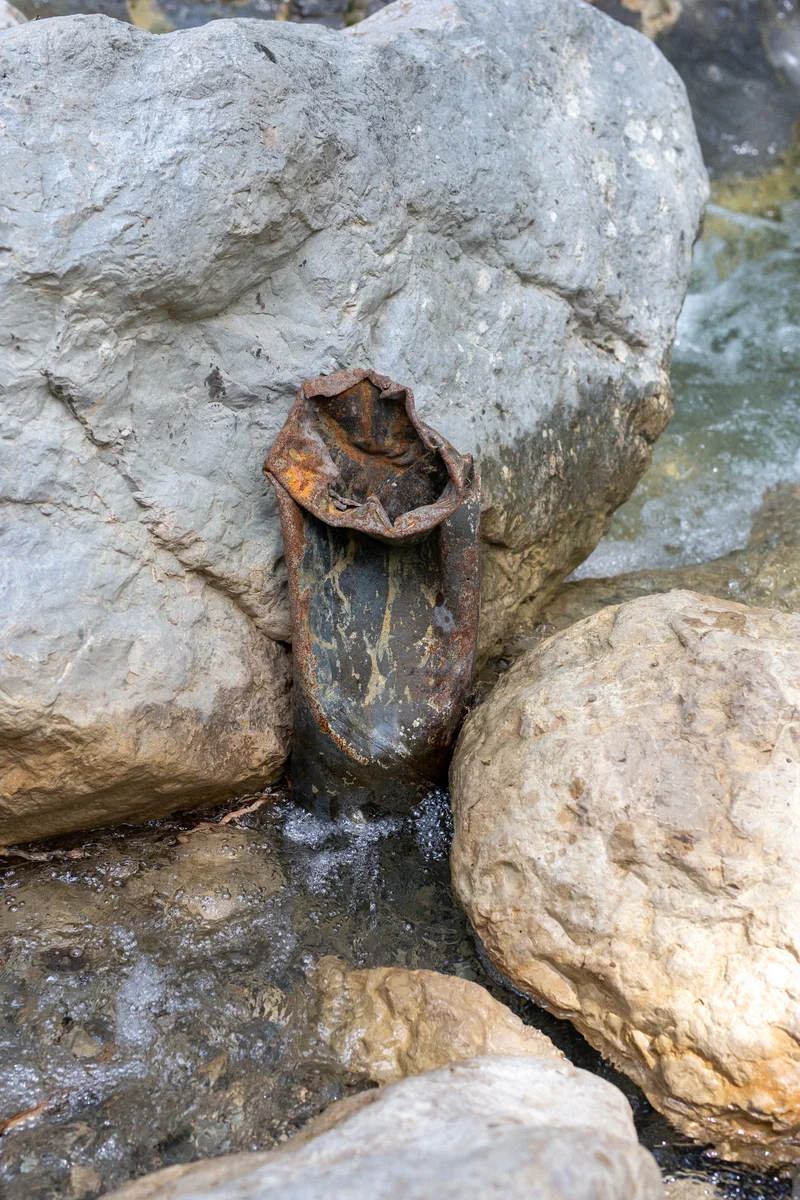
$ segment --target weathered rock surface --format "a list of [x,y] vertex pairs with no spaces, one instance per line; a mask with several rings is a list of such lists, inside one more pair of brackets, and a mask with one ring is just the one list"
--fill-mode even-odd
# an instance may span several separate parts
[[419,0],[389,7],[346,33],[276,22],[220,21],[162,38],[103,17],[68,17],[27,24],[3,36],[2,246],[0,363],[3,401],[3,662],[1,840],[10,841],[170,807],[273,779],[285,752],[285,640],[289,630],[278,521],[260,466],[302,379],[344,366],[371,365],[414,387],[421,416],[481,463],[485,498],[484,644],[492,644],[523,596],[544,595],[595,545],[610,511],[633,487],[670,412],[667,359],[707,185],[682,84],[655,47],[578,0],[527,0],[498,14],[492,0]]
[[656,1161],[637,1142],[629,1107],[621,1093],[609,1083],[567,1064],[545,1059],[509,1056],[476,1058],[406,1080],[340,1103],[342,1121],[336,1125],[338,1104],[324,1115],[325,1126],[318,1136],[267,1154],[245,1154],[174,1168],[143,1179],[114,1193],[114,1200],[168,1200],[212,1194],[222,1200],[279,1197],[309,1200],[368,1196],[425,1200],[431,1196],[485,1198],[497,1196],[543,1200],[655,1200],[664,1193]]
[[578,1029],[642,1087],[651,1101],[683,1131],[716,1144],[725,1156],[766,1163],[800,1157],[800,1055],[797,1004],[800,986],[800,617],[676,591],[608,608],[549,639],[521,658],[467,722],[457,749],[451,778],[456,828],[452,860],[455,888],[492,960],[508,978]]
[[458,1060],[484,1055],[531,1055],[565,1061],[563,1055],[543,1033],[527,1025],[477,983],[429,970],[412,971],[394,967],[356,971],[340,960],[330,957],[322,959],[312,974],[309,1000],[303,1023],[304,1038],[309,1043],[305,1052],[323,1061],[330,1056],[356,1080],[384,1084],[441,1067]]
[[26,16],[18,9],[9,3],[8,0],[0,0],[0,32],[9,29],[26,22]]

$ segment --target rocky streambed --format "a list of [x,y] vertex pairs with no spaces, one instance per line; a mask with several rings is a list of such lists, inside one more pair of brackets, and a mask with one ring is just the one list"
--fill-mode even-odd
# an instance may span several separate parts
[[[451,835],[448,797],[434,794],[415,817],[327,824],[299,811],[279,792],[227,809],[24,848],[29,859],[10,854],[3,867],[3,1024],[0,1066],[6,1126],[1,1167],[4,1192],[11,1200],[42,1200],[53,1195],[92,1198],[142,1173],[211,1156],[272,1148],[332,1103],[374,1084],[363,1064],[343,1056],[342,1044],[364,1036],[363,1014],[337,1041],[311,969],[328,954],[360,967],[425,968],[479,983],[531,1027],[543,1031],[574,1064],[618,1085],[631,1104],[639,1137],[655,1154],[666,1179],[703,1180],[709,1195],[742,1198],[790,1196],[790,1180],[721,1162],[676,1132],[633,1084],[600,1057],[574,1029],[501,984],[482,956],[451,890],[448,856]],[[383,1059],[407,1040],[390,1023],[382,1028]]]
[[[631,491],[670,409],[665,365],[705,183],[682,94],[649,44],[580,10],[565,3],[533,76],[507,72],[528,27],[492,43],[493,13],[476,2],[462,10],[479,34],[428,10],[379,23],[358,42],[282,29],[268,45],[252,20],[197,35],[188,60],[170,43],[104,21],[35,30],[37,53],[9,75],[9,123],[36,109],[37,70],[61,37],[70,50],[49,80],[68,100],[79,76],[114,96],[113,59],[146,119],[109,107],[125,136],[98,141],[67,103],[54,144],[18,137],[13,212],[42,154],[58,176],[59,230],[17,222],[7,296],[16,324],[7,347],[14,510],[8,561],[27,570],[6,612],[18,682],[0,699],[10,766],[2,813],[6,843],[20,795],[28,830],[39,833],[129,817],[129,823],[0,849],[0,1181],[9,1200],[91,1200],[155,1170],[172,1170],[170,1187],[228,1186],[215,1166],[184,1174],[190,1163],[219,1158],[232,1188],[256,1151],[260,1183],[311,1197],[313,1173],[353,1157],[359,1194],[371,1194],[410,1160],[437,1163],[437,1190],[462,1195],[508,1171],[527,1196],[531,1170],[546,1195],[774,1200],[792,1195],[792,1170],[769,1164],[794,1155],[796,691],[797,613],[800,609],[797,326],[798,185],[787,104],[772,139],[761,126],[765,99],[791,90],[742,50],[745,25],[778,58],[787,36],[762,6],[640,5],[616,13],[657,33],[688,82],[706,158],[717,171],[744,166],[743,177],[716,179],[671,360],[677,412],[641,484],[569,583],[558,582],[595,545],[609,513]],[[319,820],[296,807],[280,782],[287,730],[284,581],[273,506],[253,482],[304,362],[329,371],[357,353],[408,369],[396,329],[410,326],[422,353],[418,373],[427,414],[486,461],[484,665],[453,778],[457,839],[448,794],[433,792],[413,815]],[[138,177],[136,139],[142,131],[154,160],[170,170],[206,156],[210,135],[220,159],[197,177],[179,255],[152,171]],[[548,170],[513,193],[480,183],[488,226],[478,219],[471,154],[510,171],[525,123]],[[366,115],[348,103],[353,81],[385,84],[387,63],[419,128],[397,120],[376,136],[383,98]],[[230,8],[129,3],[118,11],[143,28],[197,24]],[[444,70],[463,104],[496,124],[463,127],[463,155],[440,135],[451,109],[435,92]],[[427,182],[401,185],[385,164],[424,129]],[[244,64],[241,86],[230,97],[246,136],[230,159],[230,108],[207,100]],[[298,106],[282,71],[314,61],[322,84]],[[329,1137],[276,1160],[263,1153],[327,1129]],[[288,16],[345,20],[345,9],[295,5]],[[147,821],[201,791],[209,808]],[[489,404],[463,403],[463,363]],[[725,116],[717,103],[747,81],[746,104]],[[294,224],[283,200],[294,189],[305,205]],[[245,16],[288,14],[270,4],[238,9]],[[165,422],[163,386],[183,398]],[[83,175],[62,157],[66,143],[85,161]],[[534,438],[534,468],[517,450]]]
[[[322,984],[313,969],[326,955],[359,967],[431,970],[482,985],[530,1027],[543,1031],[572,1062],[619,1086],[632,1106],[639,1140],[655,1153],[669,1190],[675,1197],[789,1197],[792,1185],[787,1175],[732,1163],[675,1130],[626,1076],[617,1071],[573,1028],[505,985],[485,957],[452,891],[448,859],[452,834],[449,797],[433,794],[415,816],[324,823],[299,810],[279,788],[199,813],[11,849],[2,858],[1,972],[4,1018],[0,1056],[3,1102],[2,1179],[9,1200],[66,1196],[89,1200],[143,1173],[208,1157],[277,1146],[333,1103],[386,1080],[342,1047],[364,1043],[365,1013],[348,1010],[331,1022],[330,986],[346,993],[340,968]],[[502,657],[487,665],[477,687],[480,698],[522,653],[601,608],[679,587],[787,612],[798,611],[800,502],[797,486],[789,480],[769,490],[751,526],[748,546],[702,565],[639,570],[616,578],[568,583],[543,614],[524,610]],[[787,419],[793,398],[785,392],[782,360],[775,355],[758,380],[776,420]],[[400,1032],[392,1021],[371,1032],[386,1057],[417,1044],[419,1012]],[[786,261],[781,241],[756,261],[767,286]],[[705,477],[691,442],[684,459],[697,480]],[[785,463],[786,437],[776,439],[775,479]],[[747,258],[729,279],[753,281]],[[736,429],[742,406],[730,405],[724,420]],[[735,478],[707,482],[736,494]],[[696,336],[685,314],[683,338]],[[726,249],[737,252],[738,235]]]
[[[449,867],[452,827],[449,796],[433,793],[414,816],[325,822],[297,809],[279,788],[204,812],[7,850],[3,860],[2,981],[3,1186],[9,1198],[95,1197],[140,1174],[209,1157],[276,1147],[332,1104],[413,1071],[436,1068],[444,1056],[498,1050],[497,1019],[478,998],[416,996],[401,1002],[379,981],[385,1012],[380,1021],[344,967],[395,968],[399,978],[419,970],[481,985],[532,1031],[539,1030],[577,1066],[617,1085],[631,1105],[640,1142],[653,1151],[674,1197],[789,1197],[792,1179],[781,1173],[722,1161],[713,1149],[678,1133],[635,1084],[600,1056],[568,1022],[557,1019],[506,984],[486,958],[453,894]],[[540,620],[506,649],[510,659],[603,607],[685,586],[796,611],[799,493],[789,483],[768,495],[746,550],[704,566],[568,584]],[[592,901],[586,893],[591,875],[583,864],[580,912],[593,913],[609,881]],[[504,673],[508,660],[490,664],[479,683],[479,695]],[[502,1053],[518,1052],[519,1032],[505,1031]],[[578,821],[582,796],[570,799]]]

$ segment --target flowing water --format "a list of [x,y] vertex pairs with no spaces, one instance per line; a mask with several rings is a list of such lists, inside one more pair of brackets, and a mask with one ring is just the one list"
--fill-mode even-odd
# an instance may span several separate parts
[[278,791],[257,810],[223,824],[223,811],[168,819],[25,848],[29,858],[6,857],[0,923],[0,1002],[5,1016],[0,1033],[0,1121],[11,1119],[0,1154],[0,1192],[6,1200],[88,1200],[138,1174],[200,1157],[274,1146],[354,1085],[289,1018],[308,969],[323,955],[334,954],[356,965],[434,969],[478,981],[523,1018],[548,1034],[575,1063],[617,1083],[631,1102],[642,1141],[655,1152],[667,1178],[690,1176],[707,1182],[710,1195],[735,1200],[790,1196],[791,1182],[722,1164],[672,1131],[633,1084],[604,1062],[568,1023],[558,1021],[490,976],[450,890],[448,856],[451,829],[448,796],[434,793],[414,816],[326,822],[301,811]]
[[616,512],[608,534],[573,578],[608,576],[631,570],[708,561],[745,545],[764,490],[781,481],[800,482],[800,202],[780,207],[780,219],[744,214],[712,204],[708,212],[704,236],[697,245],[691,286],[679,322],[672,362],[675,418],[657,443],[652,466],[629,501]]

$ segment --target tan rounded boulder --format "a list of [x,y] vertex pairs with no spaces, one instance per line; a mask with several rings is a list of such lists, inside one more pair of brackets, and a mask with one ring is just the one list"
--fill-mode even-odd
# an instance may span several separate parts
[[519,987],[578,1028],[592,1044],[635,1080],[677,1127],[729,1157],[762,1163],[800,1160],[800,615],[744,606],[682,590],[604,609],[541,644],[519,660],[465,724],[451,772],[455,825],[452,866],[455,888],[494,964]]
[[332,1058],[357,1080],[383,1084],[479,1055],[529,1055],[565,1061],[564,1056],[542,1032],[528,1026],[477,983],[427,970],[410,970],[399,968],[353,969],[337,958],[323,958],[312,975],[305,1024],[306,1055],[322,1059]]

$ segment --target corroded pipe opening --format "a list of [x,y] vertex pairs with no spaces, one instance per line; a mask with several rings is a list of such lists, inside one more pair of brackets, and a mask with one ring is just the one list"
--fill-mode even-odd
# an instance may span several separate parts
[[374,372],[360,370],[306,381],[264,465],[279,502],[288,571],[294,647],[295,713],[292,782],[295,798],[310,809],[331,814],[372,805],[404,810],[414,805],[424,791],[444,780],[450,746],[460,720],[475,661],[479,607],[478,543],[479,482],[471,461],[417,417],[411,391]]

